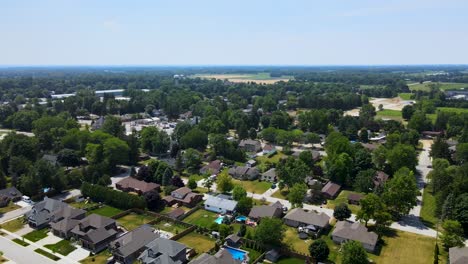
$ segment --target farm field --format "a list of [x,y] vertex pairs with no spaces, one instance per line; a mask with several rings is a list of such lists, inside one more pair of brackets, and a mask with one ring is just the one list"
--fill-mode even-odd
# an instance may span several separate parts
[[[440,89],[443,90],[456,90],[464,88],[468,88],[468,84],[464,83],[439,83],[440,85]],[[421,84],[420,83],[416,83],[410,84],[408,85],[410,89],[410,90],[415,91],[421,90],[424,91],[429,91],[429,86],[427,86],[433,82],[426,82]],[[438,83],[434,83],[432,84],[436,84]]]
[[293,78],[291,76],[271,77],[269,73],[259,73],[255,74],[197,74],[192,76],[193,78],[218,79],[223,80],[227,79],[231,82],[240,83],[253,82],[269,84],[275,83],[281,81],[288,81]]

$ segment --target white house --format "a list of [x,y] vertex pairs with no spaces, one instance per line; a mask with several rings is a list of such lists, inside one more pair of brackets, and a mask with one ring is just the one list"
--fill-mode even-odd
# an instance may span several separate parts
[[219,197],[209,195],[207,199],[204,204],[206,210],[214,212],[219,213],[225,214],[234,212],[235,209],[237,205],[237,201],[227,199],[222,197],[217,196]]

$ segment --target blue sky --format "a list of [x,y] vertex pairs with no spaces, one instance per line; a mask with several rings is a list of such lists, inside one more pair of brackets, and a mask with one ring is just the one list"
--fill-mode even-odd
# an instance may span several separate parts
[[7,65],[329,65],[398,64],[468,64],[468,0],[290,0],[284,1],[268,0],[233,1],[219,0],[190,0],[144,1],[94,0],[90,1],[68,0],[2,0],[0,4],[0,65]]

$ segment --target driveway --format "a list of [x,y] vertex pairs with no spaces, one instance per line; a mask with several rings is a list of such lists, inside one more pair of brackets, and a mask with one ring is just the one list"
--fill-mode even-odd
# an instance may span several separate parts
[[0,223],[6,222],[12,219],[19,217],[23,215],[30,210],[32,206],[26,206],[28,207],[23,207],[6,213],[1,215],[0,216]]
[[78,262],[83,259],[89,256],[91,252],[83,248],[78,246],[77,249],[72,252],[67,256],[68,258]]

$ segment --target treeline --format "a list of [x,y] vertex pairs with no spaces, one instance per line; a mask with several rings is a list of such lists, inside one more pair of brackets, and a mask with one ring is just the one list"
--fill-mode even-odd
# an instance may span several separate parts
[[125,210],[135,208],[143,209],[147,206],[144,198],[140,196],[134,195],[119,191],[114,190],[105,186],[95,185],[85,182],[84,181],[81,187],[81,192],[84,197],[89,197],[95,202],[101,202],[106,204],[112,206]]

